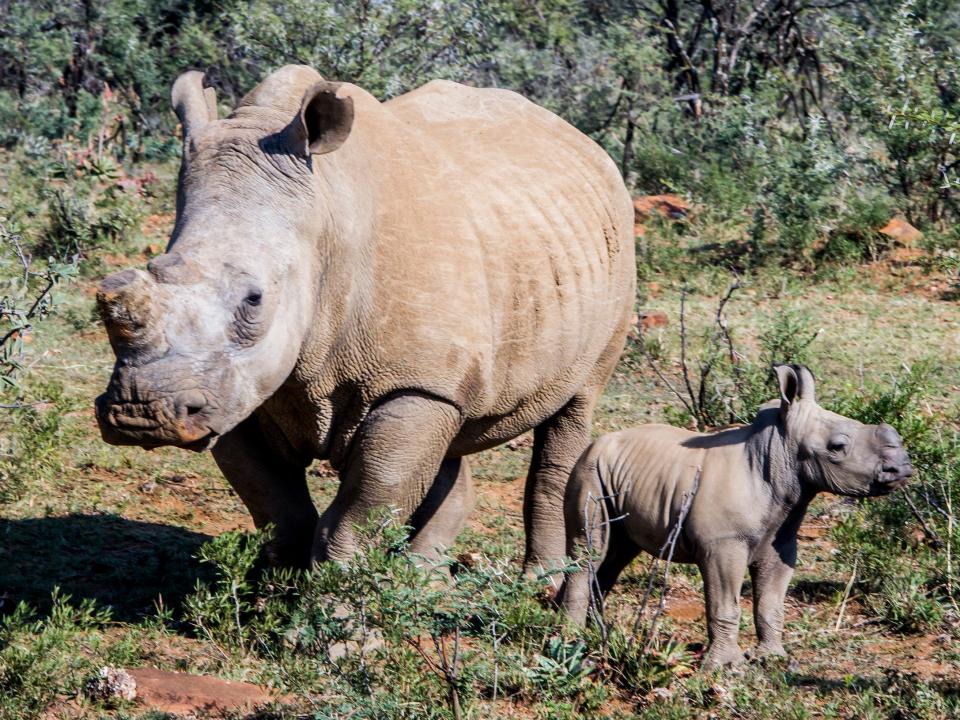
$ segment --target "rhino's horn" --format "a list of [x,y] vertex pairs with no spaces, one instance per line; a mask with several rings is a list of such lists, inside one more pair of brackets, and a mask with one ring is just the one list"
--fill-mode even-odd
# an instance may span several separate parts
[[155,316],[151,294],[153,283],[149,275],[139,270],[126,270],[107,277],[101,284],[97,296],[98,309],[114,351],[120,357],[135,354],[162,352],[163,335]]
[[212,98],[206,93],[203,87],[204,72],[192,70],[181,74],[174,83],[171,92],[172,105],[183,127],[183,134],[186,139],[216,117],[216,109],[215,94]]

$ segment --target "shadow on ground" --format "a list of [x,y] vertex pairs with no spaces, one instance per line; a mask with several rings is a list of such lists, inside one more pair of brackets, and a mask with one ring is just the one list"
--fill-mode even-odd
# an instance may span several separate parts
[[845,582],[821,579],[802,578],[793,582],[788,590],[788,595],[805,604],[811,604],[832,601],[842,594],[845,588]]
[[115,515],[104,514],[10,520],[0,518],[0,614],[9,613],[21,599],[45,612],[49,608],[51,593],[56,586],[75,601],[90,597],[103,606],[111,606],[114,620],[133,622],[154,612],[156,599],[161,595],[165,606],[173,609],[193,590],[197,578],[205,573],[194,556],[209,536],[174,526],[130,520]]
[[[892,696],[899,696],[904,700],[909,700],[924,688],[932,689],[946,698],[960,698],[960,679],[952,678],[940,678],[925,682],[916,674],[896,668],[887,668],[873,676],[855,675],[839,678],[805,674],[797,674],[788,677],[788,684],[795,687],[815,687],[822,695],[838,691],[854,691],[858,694],[870,692]],[[909,713],[905,715],[897,715],[893,717],[916,717]]]

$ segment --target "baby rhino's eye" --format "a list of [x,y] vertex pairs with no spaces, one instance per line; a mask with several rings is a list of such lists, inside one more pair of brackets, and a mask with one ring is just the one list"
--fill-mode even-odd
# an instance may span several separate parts
[[835,453],[842,453],[846,451],[849,444],[849,438],[844,435],[837,435],[830,438],[827,444],[828,451]]
[[262,300],[262,293],[258,290],[251,290],[247,295],[244,300],[246,304],[254,307],[259,306]]

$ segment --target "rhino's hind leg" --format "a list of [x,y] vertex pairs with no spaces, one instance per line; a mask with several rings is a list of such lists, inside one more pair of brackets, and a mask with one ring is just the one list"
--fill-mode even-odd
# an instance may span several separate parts
[[451,548],[475,503],[475,495],[468,461],[466,457],[445,459],[426,498],[409,521],[413,529],[410,548],[412,552],[434,560]]
[[641,548],[631,540],[623,527],[622,521],[612,523],[609,542],[610,547],[604,560],[597,570],[597,583],[601,594],[605,597],[610,591],[618,579],[623,570],[640,554]]
[[353,440],[349,456],[341,472],[341,484],[333,501],[320,517],[314,542],[313,561],[349,560],[357,550],[355,528],[368,522],[372,511],[389,508],[397,512],[398,521],[406,523],[425,500],[437,475],[449,446],[462,424],[461,414],[456,407],[438,398],[416,391],[396,393],[375,406],[366,417]]
[[[566,531],[564,525],[564,498],[568,478],[577,461],[589,442],[592,413],[597,392],[584,392],[574,397],[552,417],[534,429],[533,455],[525,487],[523,510],[526,539],[524,571],[529,574],[562,569],[566,547]],[[560,578],[555,571],[551,578],[554,587],[559,587]]]
[[577,567],[568,573],[557,596],[557,600],[571,620],[578,625],[584,625],[595,593],[595,589],[591,569],[601,565],[605,562],[608,549],[608,514],[606,504],[602,499],[604,494],[593,452],[587,452],[574,467],[565,490],[564,510],[567,554]]
[[304,464],[296,463],[271,447],[265,437],[258,419],[252,416],[224,435],[212,450],[213,457],[226,478],[249,510],[258,529],[272,523],[275,536],[266,549],[268,558],[274,566],[306,568],[310,562],[312,543],[318,516],[307,487]]

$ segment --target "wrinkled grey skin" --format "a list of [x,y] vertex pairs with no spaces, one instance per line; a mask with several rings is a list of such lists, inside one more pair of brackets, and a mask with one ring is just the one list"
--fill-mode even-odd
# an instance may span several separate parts
[[[267,77],[226,119],[217,119],[216,105],[199,72],[186,73],[174,84],[173,102],[184,129],[184,154],[178,189],[177,220],[167,251],[142,270],[126,270],[104,280],[97,300],[117,361],[108,389],[96,402],[102,436],[108,443],[209,449],[259,526],[272,523],[277,536],[269,551],[277,564],[305,566],[312,560],[347,559],[356,551],[354,529],[375,508],[392,508],[413,526],[412,550],[428,555],[451,544],[473,502],[466,456],[535,428],[534,455],[526,490],[527,569],[559,565],[564,553],[562,505],[565,480],[588,440],[592,409],[622,350],[635,294],[631,200],[613,163],[595,143],[547,111],[511,92],[434,82],[383,104],[353,84],[328,82],[305,66],[286,66]],[[318,517],[305,483],[305,468],[315,458],[330,459],[342,485],[329,508]]]
[[[565,503],[569,553],[583,569],[569,575],[561,593],[563,606],[574,621],[583,624],[591,601],[585,549],[600,554],[595,578],[603,595],[609,591],[621,571],[642,550],[658,556],[679,516],[685,493],[690,494],[698,467],[701,471],[700,485],[682,529],[672,560],[698,565],[704,582],[709,639],[704,669],[743,663],[745,657],[738,644],[741,586],[747,568],[752,579],[758,655],[783,655],[784,598],[797,556],[797,532],[810,501],[820,491],[856,497],[885,495],[904,485],[914,470],[896,431],[888,425],[866,425],[823,409],[816,403],[814,377],[805,366],[776,365],[782,397],[762,407],[752,425],[705,435],[664,425],[649,425],[601,436],[579,459],[568,485]],[[604,526],[606,519],[624,517]],[[597,504],[594,498],[610,498]]]

